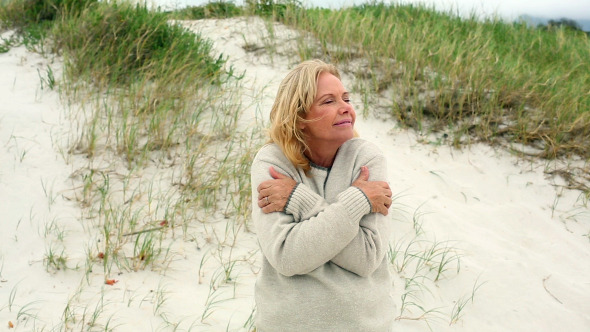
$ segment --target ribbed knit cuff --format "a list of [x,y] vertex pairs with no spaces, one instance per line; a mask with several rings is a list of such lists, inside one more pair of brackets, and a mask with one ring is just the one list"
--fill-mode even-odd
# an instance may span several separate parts
[[371,207],[370,202],[364,193],[357,187],[352,186],[347,189],[338,195],[338,201],[342,203],[346,208],[354,220],[360,220],[366,214],[371,213]]
[[317,203],[317,195],[306,186],[304,185],[297,184],[297,186],[293,189],[285,207],[285,212],[292,215],[296,216],[300,216],[303,212],[311,210]]
[[283,210],[283,212],[288,213],[289,213],[288,210],[287,210],[292,197],[300,183],[296,183],[288,197],[287,201]]

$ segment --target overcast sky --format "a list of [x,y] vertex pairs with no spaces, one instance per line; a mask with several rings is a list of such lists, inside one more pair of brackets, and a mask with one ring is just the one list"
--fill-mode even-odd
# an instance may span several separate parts
[[[487,16],[495,14],[508,19],[513,19],[523,14],[548,18],[558,18],[565,17],[573,19],[590,19],[590,0],[400,0],[401,2],[410,3],[423,3],[429,5],[434,5],[436,9],[458,11],[462,14],[469,14],[473,11]],[[331,2],[336,0],[327,0]]]
[[[511,20],[523,14],[547,18],[558,19],[564,17],[572,19],[590,19],[590,0],[387,0],[383,2],[421,3],[435,6],[435,8],[442,10],[452,10],[461,14],[467,15],[474,11],[479,15],[483,15],[487,16],[495,14],[506,19]],[[366,0],[321,0],[317,1],[307,0],[302,0],[303,5],[318,6],[332,8],[348,5],[360,4],[368,1]],[[148,2],[153,2],[164,7],[184,7],[188,5],[202,5],[211,1],[209,0],[145,0]],[[243,0],[231,1],[238,5],[243,4]]]

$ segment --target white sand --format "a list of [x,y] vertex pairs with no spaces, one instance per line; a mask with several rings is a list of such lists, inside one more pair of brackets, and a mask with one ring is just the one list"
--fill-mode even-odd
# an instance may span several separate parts
[[[93,312],[98,318],[91,330],[104,330],[105,326],[120,331],[174,330],[165,320],[177,324],[180,331],[243,331],[253,307],[253,290],[257,268],[255,235],[242,230],[237,237],[234,258],[244,260],[236,264],[237,280],[214,289],[213,304],[206,304],[211,284],[220,266],[212,252],[220,248],[227,254],[227,246],[210,245],[212,235],[223,231],[224,220],[194,226],[192,241],[176,240],[171,246],[172,259],[164,270],[126,272],[113,276],[118,282],[112,286],[106,285],[99,263],[86,281],[82,262],[96,234],[91,234],[78,204],[70,200],[79,183],[72,174],[89,164],[83,156],[67,154],[69,124],[58,94],[40,83],[40,75],[46,78],[49,65],[59,79],[61,65],[17,47],[0,56],[0,208],[2,230],[0,237],[0,331],[7,330],[10,321],[16,331],[82,330],[92,319]],[[401,331],[467,331],[590,331],[590,210],[579,192],[558,187],[545,175],[546,161],[524,162],[504,151],[477,144],[459,151],[444,145],[418,143],[430,139],[398,128],[394,122],[371,117],[364,119],[358,106],[357,129],[361,136],[379,145],[389,160],[391,187],[398,197],[391,213],[395,229],[392,246],[406,247],[415,236],[412,219],[415,215],[424,232],[418,237],[425,245],[439,243],[461,254],[460,272],[456,273],[454,264],[437,283],[423,281],[428,290],[414,295],[413,301],[436,311],[419,320],[402,319],[396,322],[395,329]],[[247,53],[242,46],[247,42],[263,46],[264,25],[258,20],[230,19],[185,23],[213,40],[216,50],[230,56],[230,62],[240,72],[245,70],[245,113],[241,124],[246,127],[267,116],[279,82],[293,65],[287,57],[277,54],[270,58],[263,50]],[[44,261],[50,247],[57,252],[66,248],[69,270],[46,272]],[[147,168],[140,173],[166,191],[172,177]],[[396,275],[395,294],[400,315],[404,281],[413,277],[405,270]],[[275,33],[286,43],[293,42],[293,32],[277,24]],[[449,324],[455,303],[466,304],[457,322]],[[411,306],[402,316],[415,318],[422,313]],[[202,319],[206,307],[211,308],[211,314]],[[68,326],[62,326],[65,317],[70,317]],[[479,284],[472,301],[468,298]],[[207,260],[199,272],[202,257]],[[56,239],[57,234],[63,234],[64,240]]]

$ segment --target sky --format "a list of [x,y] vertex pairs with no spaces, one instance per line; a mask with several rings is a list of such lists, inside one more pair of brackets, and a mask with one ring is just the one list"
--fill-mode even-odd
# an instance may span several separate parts
[[[464,15],[468,15],[473,11],[486,16],[495,14],[508,19],[513,19],[523,14],[549,18],[558,18],[565,17],[573,19],[590,19],[590,0],[397,0],[388,2],[415,3],[420,3],[435,7],[440,10],[449,10],[458,11]],[[327,7],[338,6],[349,2],[354,3],[363,3],[367,0],[324,0],[322,1],[307,1],[310,3],[322,3],[327,5]]]
[[[478,16],[486,17],[495,16],[508,20],[513,20],[524,14],[542,18],[553,19],[567,18],[577,20],[590,20],[590,0],[384,0],[385,3],[391,2],[402,3],[422,3],[440,10],[457,12],[462,15],[468,15],[475,12]],[[306,0],[302,0],[302,3],[307,6],[312,6],[332,8],[337,8],[344,5],[349,5],[360,4],[369,1],[365,0],[322,0],[318,1]],[[164,7],[177,7],[181,8],[189,5],[193,6],[207,4],[211,0],[144,0],[149,2],[153,2]],[[234,4],[241,5],[245,1],[235,0]]]

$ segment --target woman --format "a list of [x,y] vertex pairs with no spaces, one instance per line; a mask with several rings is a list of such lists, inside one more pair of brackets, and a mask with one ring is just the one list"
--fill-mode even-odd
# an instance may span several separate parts
[[302,62],[288,74],[281,83],[271,111],[270,143],[262,147],[255,157],[251,169],[253,196],[253,218],[263,257],[262,267],[257,279],[255,293],[257,311],[255,324],[258,332],[277,331],[390,331],[394,313],[394,304],[390,293],[392,285],[386,254],[388,248],[390,221],[386,218],[391,202],[391,191],[386,181],[387,174],[385,158],[373,144],[355,137],[354,126],[356,115],[336,68],[318,60]]

